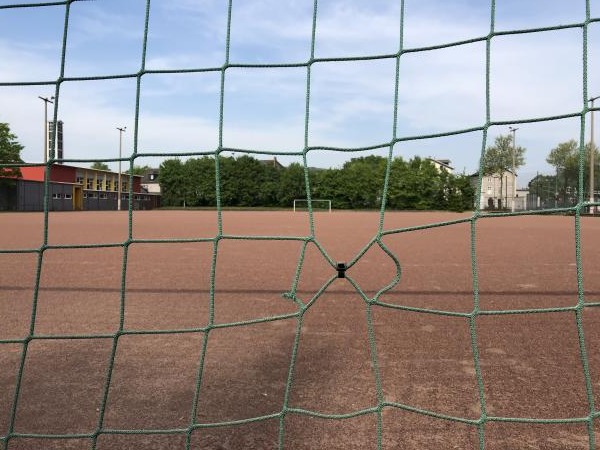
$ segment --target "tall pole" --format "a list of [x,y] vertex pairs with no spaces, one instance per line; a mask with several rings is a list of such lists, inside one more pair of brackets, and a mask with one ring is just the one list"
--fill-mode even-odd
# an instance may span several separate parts
[[44,102],[44,125],[43,129],[44,135],[43,141],[44,145],[44,152],[43,150],[44,158],[44,163],[47,163],[48,157],[49,147],[48,124],[48,103],[53,104],[54,96],[49,98],[40,96],[37,97]]
[[[592,204],[595,200],[595,196],[594,169],[595,159],[594,134],[594,101],[600,97],[600,96],[596,96],[589,99],[591,106],[592,112],[591,110],[590,133],[590,152],[589,189],[590,191],[589,200]],[[590,211],[593,215],[595,213],[596,207],[591,205]]]
[[510,132],[513,134],[512,139],[512,162],[513,184],[513,196],[511,208],[511,212],[515,212],[516,188],[516,174],[515,170],[516,162],[516,132],[519,128],[509,127]]
[[557,164],[556,168],[555,185],[555,208],[558,208],[558,199],[559,195],[558,186],[558,172],[559,168]]
[[115,128],[119,131],[119,150],[118,173],[118,189],[117,210],[121,212],[121,194],[122,190],[121,167],[122,144],[122,136],[126,129],[126,127],[119,127]]

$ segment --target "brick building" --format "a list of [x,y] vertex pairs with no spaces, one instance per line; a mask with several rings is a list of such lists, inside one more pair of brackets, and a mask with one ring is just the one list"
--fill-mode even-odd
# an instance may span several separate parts
[[[62,164],[54,164],[49,167],[48,198],[48,209],[54,211],[79,210],[116,210],[118,202],[119,174],[114,172],[79,167]],[[0,183],[0,209],[24,211],[43,211],[44,193],[44,183],[46,166],[25,166],[20,168],[22,176],[16,179],[4,179],[4,183]],[[121,174],[121,209],[127,210],[131,200],[133,209],[152,209],[160,206],[160,195],[148,192],[142,188],[141,177],[136,175]],[[130,184],[132,182],[132,195],[129,194]]]

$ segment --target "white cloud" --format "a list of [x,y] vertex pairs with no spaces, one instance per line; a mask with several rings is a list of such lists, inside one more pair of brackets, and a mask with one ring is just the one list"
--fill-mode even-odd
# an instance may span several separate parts
[[401,136],[416,134],[431,134],[453,130],[470,128],[485,125],[485,44],[477,43],[463,46],[403,55],[400,63],[399,98],[399,132]]
[[225,53],[227,6],[226,2],[216,1],[179,1],[171,2],[152,3],[148,30],[147,59],[146,69],[186,69],[204,67],[215,67],[222,66],[225,61]]
[[14,43],[2,38],[0,34],[0,61],[10,62],[10,64],[0,64],[0,82],[13,82],[36,81],[42,80],[49,81],[55,80],[60,75],[60,51],[55,48],[46,49],[46,51],[33,50],[30,46],[19,43]]
[[[514,120],[576,112],[583,107],[581,29],[553,32],[493,37],[490,93],[492,120]],[[456,47],[401,55],[397,134],[402,137],[437,133],[485,125],[485,42]],[[386,142],[392,138],[395,59],[378,61],[313,63],[312,68],[309,144],[355,147]],[[307,68],[291,69],[226,69],[224,142],[225,146],[288,152],[303,147]],[[207,151],[217,146],[220,73],[205,74],[145,74],[141,81],[139,151]],[[67,56],[67,75],[129,73],[140,69],[144,2],[112,2],[74,3]],[[151,4],[147,67],[155,69],[182,69],[221,66],[225,59],[226,3],[215,0],[184,0]],[[62,83],[58,118],[65,121],[66,156],[78,158],[115,157],[119,137],[114,127],[128,125],[126,141],[131,149],[135,107],[136,79],[107,82]],[[309,55],[313,1],[258,0],[233,2],[231,62],[306,62]],[[317,24],[316,57],[332,57],[389,54],[399,50],[399,7],[395,2],[320,1]],[[484,36],[489,30],[489,3],[470,0],[407,0],[404,35],[405,49]],[[61,33],[39,37],[29,21],[27,34],[0,30],[0,60],[11,62],[0,66],[0,82],[54,80],[59,74]],[[40,160],[43,110],[38,95],[54,95],[54,86],[20,87],[0,87],[0,121],[7,121],[26,147],[24,158],[29,161]],[[519,124],[519,140],[531,149],[527,167],[546,169],[544,154],[558,142],[578,137],[577,119],[539,125]],[[498,2],[498,28],[569,22],[580,15],[580,7],[567,11],[559,3],[528,0],[521,7],[533,14],[530,18],[510,12],[511,0]],[[474,168],[481,148],[480,137],[435,139],[403,143],[399,148],[425,156],[451,157],[456,167]],[[589,26],[589,95],[600,95],[599,24]],[[355,155],[313,151],[310,160],[324,166]],[[504,126],[491,128],[489,140],[506,131]]]
[[316,52],[317,57],[330,57],[391,54],[396,53],[399,49],[400,36],[399,17],[399,5],[395,2],[332,2],[320,8],[317,23]]
[[91,41],[106,40],[120,40],[127,39],[136,41],[140,39],[143,34],[144,14],[143,16],[144,9],[140,7],[136,8],[134,11],[130,11],[131,6],[126,10],[119,8],[120,2],[109,1],[105,5],[101,6],[92,2],[75,4],[71,11],[69,37],[74,39],[80,44]]
[[558,31],[495,38],[492,44],[492,112],[494,120],[504,120],[557,115],[581,111],[583,95],[582,54],[582,34],[580,30],[564,30]]
[[496,2],[496,30],[504,30],[546,27],[560,25],[583,22],[585,19],[585,1],[573,1],[567,2],[559,0],[504,0]]
[[313,66],[311,94],[310,146],[360,147],[390,141],[392,137],[394,90],[395,80],[395,59],[391,60],[354,62],[333,62],[321,63]]

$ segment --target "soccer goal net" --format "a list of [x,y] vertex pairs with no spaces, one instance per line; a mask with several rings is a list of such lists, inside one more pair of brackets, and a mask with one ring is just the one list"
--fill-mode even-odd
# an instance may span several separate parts
[[[592,0],[402,0],[42,1],[0,1],[0,210],[29,205],[40,212],[0,214],[0,450],[24,449],[385,448],[598,448],[600,371],[598,224],[584,214],[600,204],[594,196],[600,170],[591,126],[600,101],[600,2]],[[203,211],[137,211],[160,197],[163,204],[205,207]],[[55,209],[107,209],[123,200],[123,211],[55,213]],[[278,206],[283,211],[228,211],[227,206]],[[534,195],[537,211],[516,207],[514,199]],[[547,173],[528,186],[526,180],[542,167]],[[362,209],[361,213],[343,215],[339,209]]]

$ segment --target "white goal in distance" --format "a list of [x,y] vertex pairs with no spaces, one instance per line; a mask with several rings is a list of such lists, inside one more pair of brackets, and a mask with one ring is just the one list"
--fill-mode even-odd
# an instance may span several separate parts
[[[331,212],[332,210],[331,204],[331,200],[327,199],[311,199],[311,203],[312,205],[313,211],[326,211]],[[293,211],[295,212],[298,210],[304,211],[308,210],[308,199],[293,199]]]

